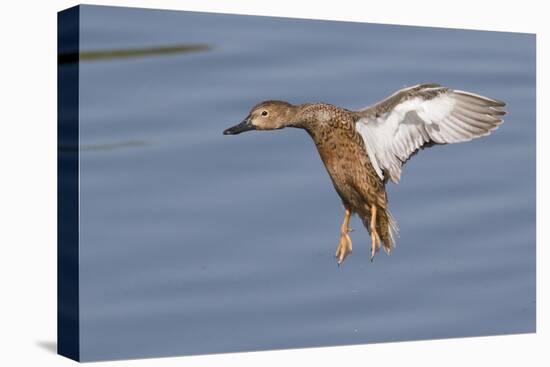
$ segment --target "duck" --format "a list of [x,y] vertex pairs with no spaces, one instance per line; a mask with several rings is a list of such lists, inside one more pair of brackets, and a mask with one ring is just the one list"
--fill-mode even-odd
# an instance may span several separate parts
[[370,262],[381,248],[389,255],[394,247],[398,236],[398,224],[389,211],[386,186],[389,182],[399,184],[404,164],[421,150],[434,146],[465,142],[489,135],[502,124],[505,113],[505,102],[466,91],[457,90],[434,83],[424,83],[401,89],[379,102],[358,110],[350,110],[327,103],[312,103],[294,104],[278,100],[267,100],[254,105],[243,121],[223,131],[223,135],[236,135],[250,131],[263,131],[293,128],[305,130],[312,139],[334,187],[342,202],[344,210],[344,219],[340,226],[340,237],[335,254],[337,265],[341,265],[352,250],[350,219],[356,213],[371,237]]

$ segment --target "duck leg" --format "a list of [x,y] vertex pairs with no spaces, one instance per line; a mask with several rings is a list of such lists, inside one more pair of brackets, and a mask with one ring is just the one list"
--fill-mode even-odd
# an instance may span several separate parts
[[350,237],[348,233],[353,230],[349,227],[349,223],[351,215],[351,211],[347,208],[345,208],[345,213],[344,220],[341,226],[341,235],[340,239],[335,255],[338,265],[341,265],[348,254],[349,255],[352,251],[352,242]]
[[371,207],[370,233],[371,235],[372,244],[371,251],[371,256],[370,261],[372,262],[376,253],[379,251],[381,244],[380,236],[378,235],[376,227],[377,213],[377,206],[373,204]]

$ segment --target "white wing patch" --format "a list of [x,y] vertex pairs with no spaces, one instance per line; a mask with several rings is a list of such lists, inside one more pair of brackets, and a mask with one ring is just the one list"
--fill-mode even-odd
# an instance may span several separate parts
[[[387,177],[396,183],[400,180],[402,164],[426,143],[433,142],[441,144],[463,142],[488,134],[502,123],[501,117],[504,113],[503,103],[471,93],[460,91],[455,91],[444,88],[427,88],[421,90],[414,96],[404,96],[403,100],[381,114],[374,115],[366,108],[364,116],[356,122],[356,129],[363,138],[368,155],[378,175],[383,179]],[[433,91],[441,92],[435,97]]]

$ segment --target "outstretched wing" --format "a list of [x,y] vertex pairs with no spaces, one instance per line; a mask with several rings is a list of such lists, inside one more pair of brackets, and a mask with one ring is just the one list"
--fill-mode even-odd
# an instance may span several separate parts
[[356,112],[359,117],[355,127],[363,138],[368,155],[376,171],[382,180],[388,178],[397,183],[400,178],[402,165],[419,150],[433,145],[463,142],[489,134],[503,122],[502,117],[505,113],[504,109],[505,103],[472,93],[443,87],[437,84],[422,84],[400,90],[379,103]]

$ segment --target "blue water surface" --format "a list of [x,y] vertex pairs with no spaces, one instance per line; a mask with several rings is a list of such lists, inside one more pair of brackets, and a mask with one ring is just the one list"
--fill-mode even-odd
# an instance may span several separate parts
[[[81,51],[205,44],[209,49],[196,52],[81,62],[80,71],[80,307],[81,359],[96,360],[226,352],[535,332],[535,35],[476,31],[106,7],[82,6],[81,11]],[[343,216],[341,203],[307,133],[294,129],[223,136],[222,130],[240,121],[254,104],[265,99],[281,99],[296,103],[324,101],[352,109],[368,106],[400,88],[422,82],[435,82],[504,100],[508,111],[505,122],[492,136],[467,143],[437,147],[423,151],[406,164],[400,184],[388,184],[390,207],[400,226],[400,238],[391,257],[382,253],[370,264],[370,237],[357,218],[352,219],[354,252],[339,269],[333,257]]]

